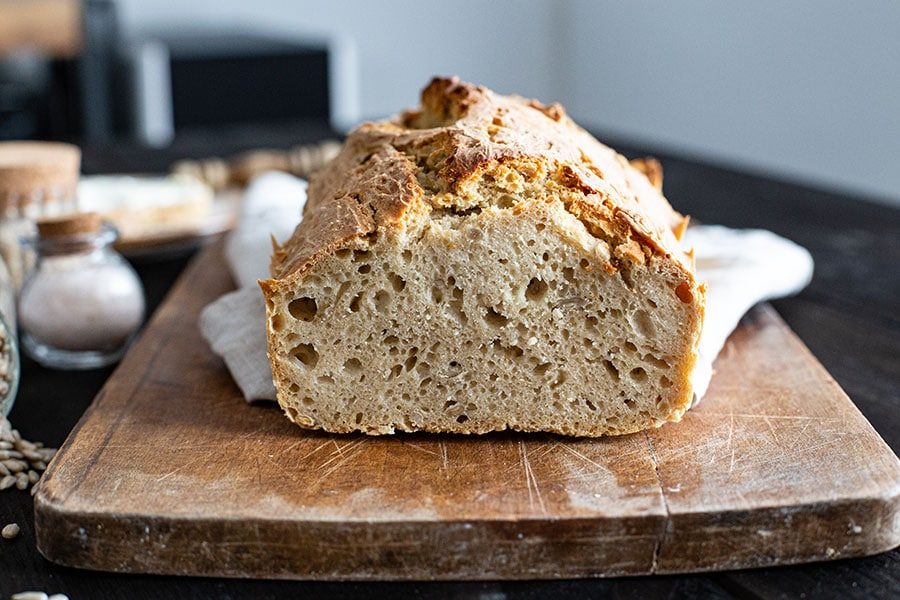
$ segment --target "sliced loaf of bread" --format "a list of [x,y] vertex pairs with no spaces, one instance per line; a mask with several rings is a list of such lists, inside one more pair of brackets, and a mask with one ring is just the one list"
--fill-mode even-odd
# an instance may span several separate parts
[[379,434],[407,431],[478,433],[509,429],[587,436],[630,433],[680,419],[692,400],[690,379],[703,318],[705,289],[695,276],[691,258],[678,244],[687,220],[673,210],[660,192],[661,173],[655,161],[630,162],[573,123],[561,107],[505,95],[449,78],[437,78],[423,90],[421,107],[384,122],[366,123],[350,134],[337,158],[311,180],[303,221],[289,240],[273,252],[270,279],[259,282],[266,298],[269,356],[280,405],[292,421],[306,428]]

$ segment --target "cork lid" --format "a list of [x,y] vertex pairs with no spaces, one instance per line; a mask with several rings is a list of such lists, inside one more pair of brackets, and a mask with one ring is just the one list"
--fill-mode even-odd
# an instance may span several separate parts
[[38,234],[41,239],[47,239],[65,237],[87,234],[97,233],[101,227],[101,221],[98,213],[81,213],[55,217],[38,219],[37,224]]
[[49,196],[61,191],[66,194],[73,194],[79,178],[81,152],[79,148],[71,144],[51,142],[11,141],[0,143],[0,205],[14,202],[21,208],[36,196],[35,192],[40,192],[38,201],[46,201],[40,196]]

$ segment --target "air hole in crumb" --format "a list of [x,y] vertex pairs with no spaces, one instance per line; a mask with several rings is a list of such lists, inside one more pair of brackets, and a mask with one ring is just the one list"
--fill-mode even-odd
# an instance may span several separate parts
[[618,381],[620,377],[619,371],[615,366],[610,360],[604,360],[603,364],[607,372],[614,380]]
[[320,356],[312,344],[301,343],[292,349],[290,353],[297,360],[308,368],[313,369],[316,365]]
[[675,288],[675,292],[678,298],[684,303],[689,304],[693,302],[693,294],[690,287],[687,283],[683,282]]
[[671,368],[670,364],[664,360],[657,357],[651,354],[648,354],[643,357],[643,361],[654,366],[655,367],[662,370],[666,370]]
[[362,364],[360,360],[355,358],[351,358],[344,362],[343,368],[347,371],[352,374],[356,374],[362,371]]
[[393,346],[399,343],[399,338],[395,335],[390,335],[385,338],[384,337],[383,343]]
[[508,321],[508,318],[498,312],[492,307],[487,310],[484,316],[485,322],[492,326],[497,327],[502,327],[506,325]]
[[313,320],[318,310],[316,300],[310,297],[301,297],[289,302],[288,309],[291,315],[296,319],[309,322]]
[[289,387],[289,391],[292,393],[296,393],[299,391],[300,387],[296,383],[292,383]]
[[508,209],[513,207],[517,203],[516,198],[508,194],[504,194],[499,198],[497,202],[497,206],[502,209]]
[[660,379],[660,385],[665,388],[670,388],[673,384],[673,383],[669,378],[665,376],[661,376]]
[[277,313],[270,319],[272,330],[275,331],[281,331],[284,326],[284,320],[281,313]]
[[563,275],[566,280],[570,282],[574,282],[574,269],[571,267],[565,267],[563,270]]
[[390,276],[392,287],[395,292],[402,292],[406,285],[406,281],[399,275],[395,273],[391,273]]
[[397,364],[392,367],[390,374],[391,378],[395,378],[399,376],[401,373],[403,369],[403,365],[399,364]]
[[631,370],[629,374],[632,379],[638,382],[643,382],[647,380],[647,373],[642,367],[638,367]]
[[363,419],[363,413],[356,413],[355,418],[355,422],[357,425],[361,424],[361,423]]
[[432,381],[433,380],[429,377],[421,380],[419,386],[420,388],[424,388],[428,386]]
[[625,406],[633,410],[636,408],[636,403],[633,399],[629,399],[625,398],[623,402],[624,402]]
[[582,258],[579,263],[580,267],[585,270],[589,269],[590,265],[590,263],[586,258]]
[[461,424],[466,423],[469,419],[470,418],[466,415],[464,414],[460,414],[456,419],[457,422]]
[[624,348],[627,352],[632,353],[638,352],[637,351],[637,347],[632,342],[628,341],[627,340],[624,344]]
[[411,251],[409,250],[404,250],[401,255],[404,261],[407,263],[411,262],[413,256]]
[[354,313],[359,312],[362,295],[362,292],[355,294],[349,305],[349,310]]
[[387,291],[383,290],[378,290],[375,295],[375,307],[378,312],[383,313],[387,311],[389,307],[391,299],[390,295]]
[[526,246],[529,247],[533,247],[535,244],[536,243],[534,239],[529,239],[528,241],[527,239]]
[[320,384],[334,384],[334,380],[332,377],[323,375],[317,378],[317,382]]
[[528,284],[525,293],[526,298],[531,301],[538,301],[544,298],[546,295],[548,288],[547,284],[539,278],[532,278]]
[[442,290],[437,287],[432,287],[431,293],[432,301],[436,304],[442,303],[443,299],[443,294]]
[[546,363],[541,363],[534,367],[534,373],[541,376],[545,375],[549,369],[552,364],[548,362],[544,362]]
[[346,248],[335,251],[335,256],[340,259],[345,259],[350,257],[351,255],[351,250]]
[[361,274],[366,274],[370,272],[371,272],[371,265],[367,264],[363,264],[358,267],[357,271]]
[[549,253],[548,252],[544,252],[542,255],[542,261],[544,262],[548,262],[550,257]]
[[444,410],[447,410],[458,404],[458,402],[453,400],[449,400],[444,403]]
[[585,402],[586,406],[592,411],[596,411],[597,409],[596,405],[589,400],[586,399]]
[[412,355],[405,360],[404,367],[407,371],[412,371],[416,364],[418,360],[417,355]]
[[353,250],[353,262],[361,262],[366,260],[369,258],[370,254],[368,251],[358,250]]
[[551,384],[551,388],[556,388],[564,384],[568,379],[568,374],[564,371],[560,371],[555,381]]
[[655,335],[655,326],[648,312],[644,310],[639,310],[635,312],[630,320],[631,324],[642,337],[651,338]]
[[313,404],[313,401],[311,397],[304,397],[301,401],[303,405],[307,405],[308,406]]
[[546,227],[546,225],[542,223],[537,223],[535,227],[538,232],[543,231]]

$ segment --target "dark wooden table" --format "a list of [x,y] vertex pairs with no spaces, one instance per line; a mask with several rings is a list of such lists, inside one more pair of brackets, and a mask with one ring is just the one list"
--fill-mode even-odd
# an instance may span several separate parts
[[[658,152],[666,170],[665,190],[675,207],[707,223],[768,228],[809,248],[817,263],[813,283],[797,297],[775,302],[775,307],[854,400],[896,453],[900,446],[900,211],[844,194],[836,194],[730,170]],[[900,598],[900,549],[870,558],[750,571],[603,580],[476,583],[345,584],[160,577],[87,572],[52,565],[35,550],[31,496],[14,490],[0,493],[0,522],[19,522],[23,532],[13,541],[0,540],[0,597],[28,589],[67,593],[72,598],[271,598],[296,597],[373,598],[393,597],[562,598],[605,597],[678,598],[768,597],[775,598]],[[26,438],[60,445],[112,370],[62,372],[47,370],[26,359],[18,399],[10,417]],[[297,127],[187,136],[165,151],[150,151],[128,146],[85,149],[85,171],[162,171],[175,158],[206,155],[215,149],[223,155],[254,146],[284,147],[330,135],[326,127],[301,123]],[[155,309],[190,257],[183,256],[155,262],[145,260],[136,264],[145,285],[149,307]],[[651,150],[612,143],[630,155],[653,154]]]

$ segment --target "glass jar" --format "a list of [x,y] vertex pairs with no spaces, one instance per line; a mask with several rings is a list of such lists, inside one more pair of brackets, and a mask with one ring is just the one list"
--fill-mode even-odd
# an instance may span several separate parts
[[82,214],[38,221],[38,235],[23,241],[35,251],[36,262],[24,281],[19,298],[18,316],[21,346],[27,354],[45,366],[64,369],[87,369],[101,367],[118,361],[142,323],[145,309],[143,290],[139,278],[130,265],[111,246],[117,238],[116,230],[108,224],[102,224],[96,214]]
[[7,416],[12,408],[17,393],[19,378],[19,355],[14,333],[8,325],[5,317],[0,314],[0,416]]

